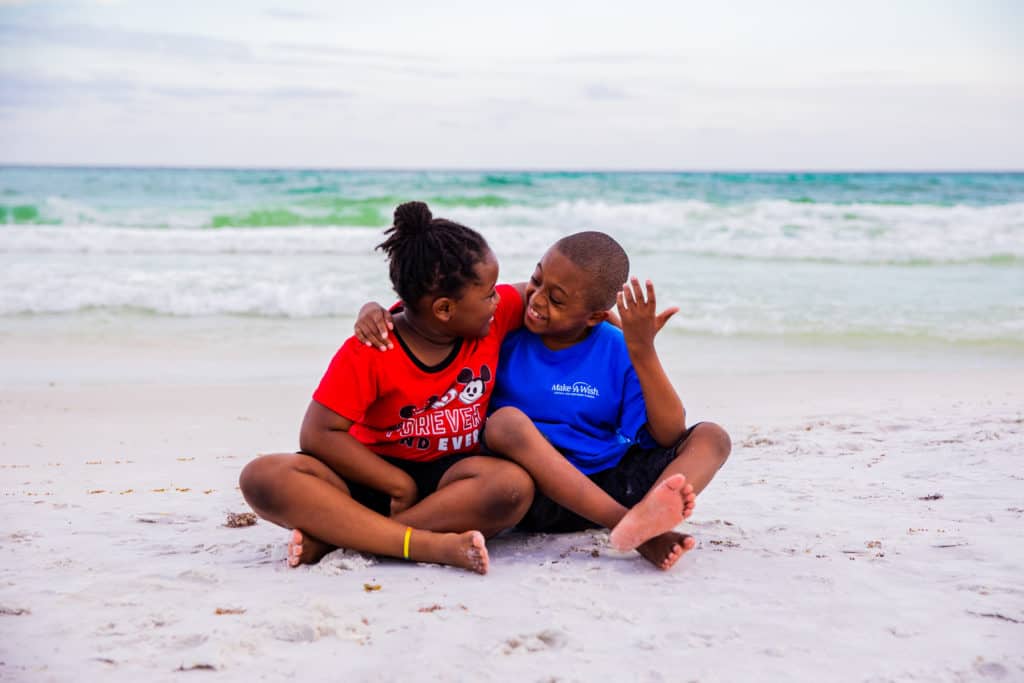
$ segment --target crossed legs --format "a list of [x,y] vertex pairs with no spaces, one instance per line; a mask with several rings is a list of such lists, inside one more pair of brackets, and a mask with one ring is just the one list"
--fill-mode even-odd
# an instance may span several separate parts
[[483,538],[515,525],[525,513],[533,497],[533,482],[522,469],[510,462],[484,457],[467,458],[453,465],[442,478],[438,490],[394,517],[385,517],[365,507],[353,499],[349,489],[340,476],[316,458],[303,454],[279,454],[260,457],[248,464],[240,475],[240,487],[247,502],[262,517],[280,526],[294,530],[289,555],[290,563],[316,562],[333,547],[343,547],[375,554],[403,557],[406,528],[412,526],[409,559],[455,565],[481,573],[487,572],[488,560]]

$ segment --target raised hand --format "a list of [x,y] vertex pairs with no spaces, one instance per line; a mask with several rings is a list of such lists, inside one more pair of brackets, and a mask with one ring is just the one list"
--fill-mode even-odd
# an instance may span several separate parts
[[354,328],[356,338],[367,346],[373,346],[383,351],[393,348],[388,332],[394,329],[391,313],[375,302],[369,302],[361,308],[357,319]]
[[653,283],[649,280],[645,281],[646,299],[637,277],[633,276],[628,283],[624,284],[621,292],[617,294],[616,307],[627,346],[638,347],[653,345],[654,338],[672,316],[679,311],[679,307],[671,307],[660,313],[656,313],[656,297]]
[[657,314],[655,318],[656,333],[660,332],[670,318],[679,312],[680,308],[677,306],[672,306]]

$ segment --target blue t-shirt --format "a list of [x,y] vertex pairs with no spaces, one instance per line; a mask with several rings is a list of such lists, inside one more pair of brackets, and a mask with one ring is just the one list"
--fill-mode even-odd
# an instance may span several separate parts
[[523,328],[510,334],[503,343],[490,410],[512,405],[528,415],[547,440],[583,473],[590,474],[614,467],[634,442],[649,448],[657,445],[645,430],[647,414],[640,384],[630,360],[622,332],[606,322],[594,327],[586,339],[568,348],[556,351],[547,348],[539,336]]

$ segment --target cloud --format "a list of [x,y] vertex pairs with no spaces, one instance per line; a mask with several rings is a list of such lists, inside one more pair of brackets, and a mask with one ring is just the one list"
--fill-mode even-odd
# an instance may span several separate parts
[[458,69],[430,66],[437,59],[432,56],[350,48],[336,45],[284,43],[250,44],[233,40],[194,35],[128,30],[80,24],[33,24],[0,22],[0,46],[39,52],[41,46],[56,46],[91,50],[100,53],[128,53],[147,56],[162,62],[187,60],[202,63],[213,61],[254,65],[265,65],[287,67],[352,65],[362,70],[372,70],[418,77],[451,79],[463,73]]
[[333,88],[289,86],[239,88],[181,84],[156,84],[117,79],[99,79],[81,80],[0,73],[0,107],[33,108],[64,105],[71,102],[87,99],[112,101],[121,103],[156,96],[193,101],[198,98],[237,99],[258,99],[263,101],[298,100],[339,100],[354,97],[351,92]]
[[51,81],[26,78],[14,75],[0,75],[0,106],[5,107],[32,106],[39,106],[59,102],[61,89]]
[[162,86],[144,87],[140,91],[179,98],[192,99],[199,97],[216,98],[256,98],[270,101],[286,98],[290,99],[319,100],[347,99],[352,97],[352,92],[329,88],[301,87],[292,86],[263,88],[233,88],[180,85],[160,85]]
[[322,14],[286,8],[276,8],[270,8],[265,11],[266,15],[276,19],[280,19],[288,21],[298,21],[302,22],[321,21],[325,20],[326,16]]
[[651,53],[640,53],[588,53],[556,56],[545,60],[554,63],[575,63],[586,64],[619,65],[643,63],[676,64],[682,64],[688,62],[689,58],[679,55]]
[[251,61],[252,52],[248,45],[239,42],[193,35],[123,30],[80,24],[59,24],[55,25],[35,24],[0,23],[0,39],[8,46],[29,46],[40,43],[47,43],[62,46],[111,51],[109,50],[198,59],[223,59]]
[[444,65],[434,56],[361,49],[330,45],[318,44],[272,43],[266,47],[289,56],[274,63],[333,66],[339,64],[349,64],[361,69],[371,70],[418,77],[450,79],[464,75],[466,70],[456,65]]
[[586,84],[583,89],[583,93],[588,99],[595,100],[624,100],[628,99],[627,93],[622,89],[600,82]]
[[427,62],[439,62],[438,58],[434,55],[418,54],[379,50],[370,50],[318,43],[272,43],[268,46],[276,49],[314,56],[329,57],[369,57],[407,61],[414,61],[418,63]]

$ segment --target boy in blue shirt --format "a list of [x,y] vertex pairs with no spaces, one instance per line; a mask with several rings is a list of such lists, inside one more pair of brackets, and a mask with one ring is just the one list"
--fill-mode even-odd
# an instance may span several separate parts
[[[709,483],[731,452],[730,436],[716,424],[704,422],[685,429],[685,409],[661,365],[652,340],[678,308],[657,314],[653,284],[646,282],[646,298],[636,277],[628,283],[629,259],[620,245],[607,234],[592,231],[566,236],[550,248],[537,265],[525,291],[524,328],[509,334],[503,345],[483,441],[487,448],[520,464],[534,478],[538,492],[519,528],[531,532],[565,532],[597,527],[611,528],[611,542],[618,550],[636,550],[659,569],[668,569],[696,544],[693,538],[672,530],[692,512],[696,496]],[[386,344],[384,328],[378,320],[376,334],[364,332],[366,343]],[[613,303],[621,319],[621,331],[607,321]]]
[[[731,447],[729,436],[720,426],[705,422],[686,429],[684,407],[662,367],[653,343],[655,335],[678,308],[657,315],[653,284],[646,282],[646,298],[636,277],[628,283],[629,259],[620,245],[604,232],[581,232],[561,239],[545,253],[527,284],[524,328],[509,334],[503,345],[484,440],[487,448],[520,464],[533,476],[539,492],[519,527],[529,531],[562,532],[602,526],[612,529],[611,542],[619,550],[634,549],[660,569],[667,569],[696,544],[693,538],[671,530],[692,512],[694,501],[728,457]],[[621,319],[621,331],[606,321],[613,303]]]

